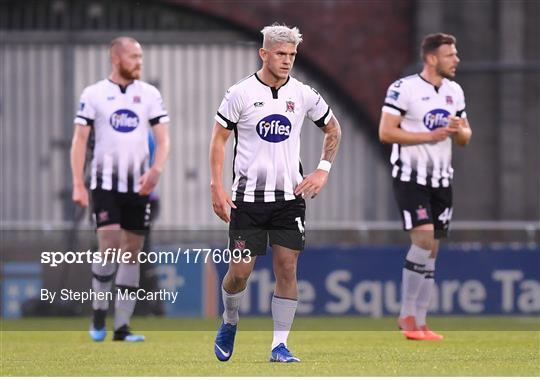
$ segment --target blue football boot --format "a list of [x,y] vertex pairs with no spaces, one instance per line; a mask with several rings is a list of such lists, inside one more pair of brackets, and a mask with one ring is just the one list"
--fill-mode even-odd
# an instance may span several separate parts
[[105,328],[106,327],[104,327],[100,329],[95,328],[93,324],[92,323],[89,330],[89,334],[93,341],[98,342],[100,342],[104,340],[106,336],[107,332]]
[[293,355],[283,343],[281,343],[273,349],[271,353],[270,362],[279,362],[283,363],[300,362],[300,359],[294,356]]
[[218,360],[223,361],[228,361],[232,355],[233,350],[234,346],[234,342],[237,329],[237,325],[234,325],[222,322],[217,334],[215,341],[214,350],[216,356]]

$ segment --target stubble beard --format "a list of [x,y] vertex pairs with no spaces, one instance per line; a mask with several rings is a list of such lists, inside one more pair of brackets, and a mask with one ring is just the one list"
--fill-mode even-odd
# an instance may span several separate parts
[[454,79],[455,77],[455,71],[453,74],[450,70],[446,71],[443,70],[439,68],[437,68],[437,74],[442,77],[448,79]]
[[138,68],[131,70],[129,70],[122,66],[120,66],[118,71],[121,77],[122,76],[124,79],[129,80],[135,80],[140,79],[140,71]]

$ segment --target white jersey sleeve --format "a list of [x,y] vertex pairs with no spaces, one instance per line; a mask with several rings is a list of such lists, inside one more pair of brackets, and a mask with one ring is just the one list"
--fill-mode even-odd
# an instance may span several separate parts
[[226,93],[223,99],[215,116],[215,120],[221,125],[225,128],[230,130],[234,129],[240,118],[244,104],[244,101],[242,91],[236,86],[232,86]]
[[382,111],[398,116],[403,116],[407,111],[409,107],[408,102],[408,93],[406,83],[402,78],[390,85],[387,91]]
[[79,105],[74,122],[76,124],[91,126],[93,126],[96,115],[96,111],[92,103],[92,97],[90,93],[91,91],[90,87],[86,87],[80,97]]
[[152,86],[149,92],[151,97],[151,101],[149,107],[150,108],[149,113],[149,122],[151,126],[162,123],[168,123],[170,120],[166,109],[164,105],[162,97],[158,89]]
[[320,94],[316,90],[311,87],[304,85],[304,97],[306,108],[306,114],[308,118],[314,122],[317,126],[321,128],[327,125],[332,118],[333,114],[329,106]]

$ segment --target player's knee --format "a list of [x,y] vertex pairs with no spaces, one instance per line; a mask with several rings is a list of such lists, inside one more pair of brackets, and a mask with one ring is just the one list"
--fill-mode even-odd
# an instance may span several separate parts
[[421,227],[416,229],[411,232],[411,240],[413,244],[425,250],[431,251],[435,246],[435,240],[434,236],[433,229],[425,228],[421,228]]
[[275,270],[276,280],[280,282],[287,283],[292,283],[296,282],[296,263],[283,263],[278,267],[280,268],[275,268]]
[[122,252],[125,258],[126,256],[130,262],[133,261],[138,261],[138,255],[140,251],[141,253],[142,246],[137,244],[131,245],[127,244],[122,246]]
[[413,242],[413,244],[425,250],[431,251],[433,246],[434,246],[434,238],[424,237],[422,238],[414,239]]
[[111,237],[107,238],[100,239],[99,245],[100,247],[100,251],[104,253],[105,254],[109,254],[113,249],[117,250],[121,247],[121,242],[119,238]]
[[247,272],[241,271],[239,272],[229,273],[228,278],[235,288],[244,288],[250,276],[250,272]]

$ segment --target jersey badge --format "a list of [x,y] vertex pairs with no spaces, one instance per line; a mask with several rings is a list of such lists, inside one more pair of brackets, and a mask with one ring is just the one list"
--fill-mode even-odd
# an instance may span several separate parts
[[133,98],[133,103],[135,104],[137,104],[141,103],[141,97],[137,95],[136,94]]
[[295,103],[292,101],[286,101],[286,112],[290,112],[294,113],[295,109]]
[[447,105],[451,105],[453,104],[453,100],[452,96],[446,96],[446,103]]

